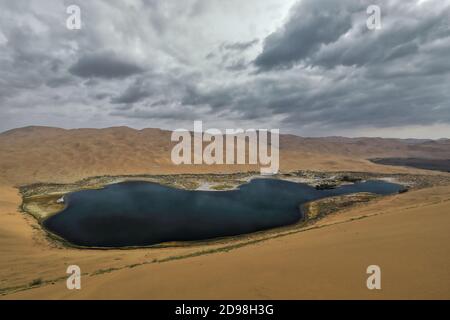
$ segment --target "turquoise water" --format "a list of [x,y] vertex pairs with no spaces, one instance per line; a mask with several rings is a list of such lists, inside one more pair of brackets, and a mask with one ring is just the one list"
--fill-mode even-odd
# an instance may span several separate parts
[[305,184],[273,179],[254,179],[250,183],[240,186],[238,190],[213,192],[203,191],[192,191],[172,188],[149,182],[127,182],[111,185],[99,190],[85,190],[72,193],[66,196],[67,209],[43,221],[45,228],[76,245],[94,247],[112,247],[145,246],[172,241],[190,241],[237,235],[293,224],[303,218],[299,210],[299,205],[308,201],[331,196],[361,192],[371,192],[379,194],[389,194],[398,192],[403,186],[381,181],[370,181],[346,185],[330,190],[318,190]]

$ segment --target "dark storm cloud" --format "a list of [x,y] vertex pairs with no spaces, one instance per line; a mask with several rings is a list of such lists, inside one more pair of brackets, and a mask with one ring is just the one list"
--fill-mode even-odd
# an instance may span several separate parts
[[103,52],[92,54],[84,55],[73,65],[69,68],[69,72],[80,77],[89,78],[94,77],[110,79],[117,78],[124,78],[136,74],[142,73],[144,69],[134,63],[119,57],[113,53],[109,52]]
[[[254,83],[257,87],[252,91],[265,92],[257,100],[261,103],[254,106],[254,110],[264,110],[275,115],[285,115],[283,122],[288,127],[311,125],[340,128],[355,126],[389,127],[415,125],[425,125],[450,122],[450,94],[446,84],[450,79],[450,30],[449,26],[450,12],[449,2],[431,2],[421,7],[415,1],[379,2],[382,14],[382,30],[373,31],[366,27],[366,7],[373,2],[314,0],[305,0],[294,6],[286,23],[264,40],[263,50],[253,62],[260,72],[269,72],[270,76],[277,80],[269,85]],[[308,69],[312,81],[294,85],[286,79],[296,72],[303,74]],[[313,88],[315,76],[322,80]],[[251,116],[250,111],[243,114]]]
[[293,64],[306,58],[319,49],[321,45],[331,43],[335,41],[349,30],[352,26],[352,14],[357,11],[363,11],[365,7],[358,5],[358,2],[353,0],[347,1],[323,0],[303,0],[292,9],[290,17],[286,24],[282,28],[271,34],[264,41],[263,52],[255,59],[255,65],[262,69],[271,69],[275,67],[281,67],[292,66]]
[[[304,0],[292,9],[289,19],[283,27],[268,36],[264,41],[263,50],[253,63],[262,71],[275,68],[290,67],[299,63],[308,66],[319,66],[329,68],[337,66],[358,66],[379,64],[402,58],[407,58],[418,53],[421,46],[439,39],[444,39],[450,35],[449,22],[450,12],[449,3],[442,2],[440,10],[419,9],[416,1],[409,0],[396,2],[346,0],[348,1],[322,0]],[[369,30],[366,25],[366,8],[372,4],[377,4],[381,7],[383,29],[379,31]]]
[[210,110],[209,101],[201,101],[205,98],[199,93],[195,84],[199,79],[198,73],[190,73],[176,74],[176,72],[172,72],[165,74],[153,71],[149,71],[144,74],[140,75],[120,94],[111,98],[111,103],[116,105],[110,115],[116,117],[121,117],[131,119],[169,119],[173,120],[200,119],[206,115]]
[[[414,59],[423,54],[423,50],[427,45],[448,37],[450,32],[448,25],[450,17],[450,7],[443,5],[441,10],[432,12],[408,11],[408,0],[403,3],[387,8],[383,19],[386,30],[375,33],[363,26],[357,27],[355,26],[349,36],[333,43],[323,47],[309,57],[309,64],[331,68],[338,65],[351,66],[370,66],[399,62],[403,59]],[[407,13],[410,17],[405,17],[401,13]],[[423,63],[427,60],[422,56]]]
[[[440,82],[445,79],[439,78],[428,78],[423,80],[430,82],[425,86],[420,86],[413,81],[405,79],[389,82],[385,80],[372,80],[342,79],[343,84],[338,85],[331,83],[327,85],[327,92],[315,93],[311,92],[293,97],[292,101],[288,101],[291,116],[285,119],[284,124],[291,125],[318,123],[322,126],[331,126],[344,128],[348,126],[371,126],[383,128],[392,126],[425,125],[439,122],[446,123],[450,122],[450,109],[447,102],[450,96],[445,90],[445,86]],[[280,110],[270,107],[275,112]],[[353,94],[348,94],[350,89]],[[285,106],[283,112],[287,111]]]
[[[14,25],[7,18],[2,21],[7,27],[2,27],[0,20],[0,33],[7,38],[7,45],[0,46],[0,68],[1,72],[0,79],[0,101],[2,102],[17,97],[24,93],[30,92],[45,85],[52,88],[72,85],[71,76],[66,74],[61,68],[63,61],[55,54],[51,53],[45,48],[46,44],[41,42],[39,36],[34,29],[27,25],[19,26]],[[15,106],[5,102],[2,106],[11,108]],[[26,107],[25,103],[19,103],[17,107]],[[34,100],[30,98],[30,103]],[[66,49],[62,45],[61,48]]]
[[252,40],[239,42],[227,43],[223,43],[215,50],[209,53],[204,58],[210,60],[217,58],[221,67],[225,70],[232,72],[237,72],[246,70],[252,63],[242,56],[244,52],[253,47],[259,43],[259,39],[254,39]]
[[141,80],[137,80],[139,81],[136,81],[127,88],[123,93],[118,96],[111,99],[111,103],[116,104],[123,104],[121,103],[131,104],[139,101],[149,96],[150,96],[151,92],[146,88],[143,85],[143,81]]
[[[427,125],[450,122],[450,92],[448,88],[448,74],[424,76],[418,79],[414,77],[401,77],[388,81],[384,78],[376,79],[362,73],[355,75],[354,71],[342,76],[341,70],[329,71],[328,79],[322,80],[319,86],[309,80],[310,75],[298,75],[302,70],[296,69],[287,73],[284,77],[262,78],[243,84],[232,85],[208,92],[203,92],[193,89],[185,99],[183,103],[210,106],[212,113],[227,109],[241,120],[261,121],[275,117],[281,117],[281,128],[292,130],[312,125],[317,128],[379,127],[378,128],[415,125]],[[320,133],[320,129],[316,129],[316,134]]]

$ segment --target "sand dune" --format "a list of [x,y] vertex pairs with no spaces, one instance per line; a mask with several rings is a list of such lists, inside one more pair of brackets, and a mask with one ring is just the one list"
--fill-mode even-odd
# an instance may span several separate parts
[[[450,298],[450,238],[450,187],[436,187],[394,196],[328,217],[319,224],[332,224],[322,228],[296,233],[223,252],[161,263],[155,261],[220,248],[223,244],[179,248],[120,250],[82,250],[63,247],[48,240],[34,219],[18,210],[22,201],[15,186],[38,182],[72,182],[88,176],[130,174],[229,172],[256,169],[249,166],[194,166],[174,167],[170,161],[170,132],[154,129],[136,130],[124,127],[117,128],[68,130],[42,127],[29,127],[0,133],[0,291],[8,293],[0,298],[272,298]],[[449,140],[434,141],[383,139],[309,138],[281,136],[281,168],[286,171],[299,169],[337,171],[403,172],[440,175],[444,173],[372,164],[366,158],[392,156],[450,158]],[[379,264],[383,270],[383,291],[369,292],[365,287],[365,269],[368,264]],[[65,288],[66,267],[71,264],[79,264],[85,274],[81,292],[71,292]],[[34,289],[28,288],[31,283],[43,285]],[[373,215],[363,219],[349,220]]]
[[[450,187],[423,190],[388,198],[360,209],[352,209],[321,221],[319,228],[254,244],[226,252],[160,263],[149,264],[98,275],[83,277],[81,291],[66,290],[64,281],[9,295],[3,298],[37,299],[44,298],[57,299],[206,299],[315,299],[319,298],[393,299],[397,298],[428,299],[450,299],[450,263],[448,245],[450,238],[449,228],[450,224]],[[380,265],[382,272],[382,290],[369,291],[366,286],[366,267],[373,264]],[[354,220],[364,215],[369,217]]]
[[[256,166],[235,165],[229,166],[187,165],[174,167],[170,159],[171,150],[174,144],[170,140],[170,132],[157,129],[149,129],[137,130],[126,127],[119,127],[103,129],[80,129],[68,130],[46,127],[27,127],[0,133],[0,182],[15,185],[39,182],[72,182],[86,177],[104,175],[159,173],[236,172],[240,171],[257,170]],[[408,172],[402,169],[376,165],[365,159],[376,157],[395,157],[400,156],[450,158],[450,144],[447,140],[439,141],[415,141],[392,139],[364,138],[353,139],[341,138],[304,138],[283,134],[280,138],[280,161],[281,169],[286,171],[300,169],[333,171],[338,170],[392,172]]]

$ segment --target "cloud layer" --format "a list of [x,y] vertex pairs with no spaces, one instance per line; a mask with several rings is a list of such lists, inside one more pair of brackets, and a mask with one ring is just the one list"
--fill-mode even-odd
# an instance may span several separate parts
[[[217,0],[157,1],[145,0],[80,2],[82,30],[69,30],[65,27],[67,18],[66,7],[73,3],[50,0],[35,2],[18,0],[0,3],[0,131],[15,127],[34,124],[67,127],[98,127],[124,125],[138,127],[191,128],[193,119],[203,120],[208,127],[280,128],[282,132],[315,135],[450,137],[450,0],[407,1],[323,0],[280,1],[276,0],[223,1]],[[381,30],[368,30],[366,7],[377,3],[381,9]]]

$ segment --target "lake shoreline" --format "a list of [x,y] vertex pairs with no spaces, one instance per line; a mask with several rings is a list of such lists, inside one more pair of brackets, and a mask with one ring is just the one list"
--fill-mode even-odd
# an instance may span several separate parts
[[[238,174],[229,174],[177,175],[165,175],[151,176],[147,175],[94,177],[82,180],[72,184],[46,184],[42,183],[19,187],[22,198],[21,211],[30,215],[38,221],[40,227],[46,234],[48,240],[59,246],[81,249],[100,250],[154,248],[183,247],[228,242],[255,235],[274,233],[287,228],[296,229],[312,223],[313,219],[302,220],[293,224],[244,234],[193,241],[167,242],[146,246],[104,247],[82,246],[72,244],[44,227],[43,222],[47,218],[64,210],[67,204],[56,203],[58,199],[72,192],[91,189],[100,189],[112,184],[131,181],[152,182],[167,186],[189,190],[197,190],[194,180],[198,183],[205,180],[216,183],[227,183],[231,190],[238,188],[254,179],[269,177],[250,173],[240,173]],[[302,183],[314,186],[329,184],[331,189],[338,185],[353,183],[349,181],[362,181],[366,179],[387,181],[401,184],[407,188],[412,188],[416,189],[438,184],[442,181],[433,176],[422,176],[403,174],[375,174],[348,172],[335,172],[330,173],[303,171],[280,174],[269,178]],[[337,203],[331,212],[339,211],[340,207]],[[312,201],[314,203],[323,199]]]
[[[412,204],[418,197],[422,199],[419,206],[435,204],[436,200],[424,198],[424,195],[443,197],[450,184],[450,178],[445,176],[406,174],[382,174],[376,173],[369,176],[390,180],[399,178],[402,182],[412,183],[411,192],[386,196],[340,210],[310,224],[298,224],[276,229],[272,229],[253,234],[239,236],[239,239],[228,237],[224,239],[216,239],[215,241],[190,243],[185,246],[149,249],[143,247],[127,249],[122,248],[110,249],[102,249],[80,248],[62,245],[57,241],[47,238],[45,233],[33,217],[25,211],[26,218],[32,226],[36,235],[40,240],[40,246],[44,246],[70,256],[87,255],[94,257],[107,255],[113,257],[109,263],[101,266],[90,267],[85,274],[91,276],[98,275],[120,270],[124,270],[145,265],[157,265],[164,262],[181,260],[223,252],[234,252],[234,249],[243,248],[264,242],[270,242],[274,239],[288,239],[304,233],[317,232],[323,228],[332,228],[337,224],[356,223],[381,216],[386,212],[392,212],[386,206],[387,202],[390,208],[393,203],[407,210],[414,210]],[[0,295],[4,296],[13,293],[44,286],[57,284],[65,279],[64,275],[56,277],[49,274],[43,276],[41,284],[37,285],[32,285],[26,282],[22,283],[15,283],[0,289]],[[406,204],[403,199],[412,199]],[[16,209],[21,204],[17,200]],[[14,189],[18,189],[17,185]]]

